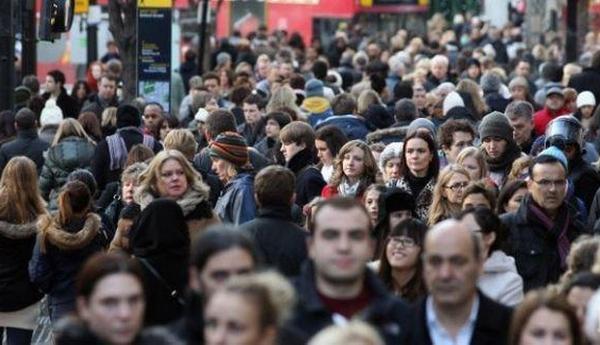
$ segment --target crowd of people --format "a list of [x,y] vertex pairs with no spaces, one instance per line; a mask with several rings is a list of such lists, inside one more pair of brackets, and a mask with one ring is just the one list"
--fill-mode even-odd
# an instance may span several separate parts
[[268,33],[264,26],[246,38],[236,34],[219,42],[212,55],[213,70],[198,75],[195,52],[189,49],[172,85],[186,90],[172,93],[171,109],[147,99],[122,100],[119,91],[121,68],[118,51],[90,66],[86,80],[76,81],[69,95],[64,74],[57,70],[47,73],[41,90],[36,76],[26,76],[15,90],[16,108],[0,112],[0,326],[8,344],[29,344],[43,305],[47,308],[55,344],[178,344],[289,345],[372,344],[600,344],[600,236],[600,106],[600,37],[588,33],[581,60],[565,64],[561,38],[548,32],[547,44],[526,48],[518,25],[494,28],[477,18],[456,18],[452,26],[436,15],[429,23],[427,37],[418,37],[403,29],[391,35],[368,35],[359,27],[341,26],[328,46],[315,39],[307,46],[298,34]]

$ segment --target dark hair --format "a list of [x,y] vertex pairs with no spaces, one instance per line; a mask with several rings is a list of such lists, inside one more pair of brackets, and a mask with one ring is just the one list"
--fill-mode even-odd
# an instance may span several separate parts
[[332,125],[328,125],[320,128],[316,131],[315,136],[315,140],[320,140],[325,142],[327,146],[331,153],[332,157],[336,157],[342,146],[349,141],[344,132],[337,127]]
[[420,131],[415,131],[404,140],[400,165],[400,175],[404,177],[408,177],[410,172],[406,160],[406,151],[407,143],[412,139],[418,138],[423,140],[427,142],[428,147],[433,157],[431,162],[429,163],[428,172],[428,176],[436,178],[439,172],[439,166],[440,166],[436,143],[431,135],[427,133]]
[[334,115],[344,115],[353,114],[357,107],[357,102],[351,94],[347,93],[343,93],[334,97],[331,103],[331,107]]
[[293,172],[287,168],[277,165],[271,165],[259,171],[254,180],[254,189],[258,203],[259,203],[261,208],[272,206],[291,206],[292,200],[295,190],[295,176]]
[[487,188],[484,182],[480,180],[481,181],[473,181],[468,184],[464,191],[463,196],[463,203],[467,196],[474,194],[482,194],[490,204],[490,210],[495,212],[496,208],[496,195],[494,191],[489,188]]
[[543,78],[551,82],[561,82],[561,81],[563,77],[563,71],[562,67],[558,64],[554,62],[548,62],[543,65],[543,66],[541,70],[542,79]]
[[252,93],[243,99],[243,103],[248,104],[252,104],[256,105],[259,109],[264,109],[265,105],[265,99],[257,94]]
[[465,218],[467,215],[472,214],[476,222],[481,228],[481,234],[489,234],[494,233],[496,238],[490,247],[488,254],[488,258],[494,251],[505,249],[505,244],[507,237],[507,231],[503,224],[493,210],[483,207],[477,207],[464,210],[458,215],[457,219],[461,220]]
[[266,122],[265,120],[265,125],[268,120],[272,120],[278,123],[280,129],[292,122],[292,120],[291,116],[287,113],[280,111],[273,111],[265,115]]
[[413,82],[409,80],[404,80],[399,82],[394,86],[393,93],[394,99],[398,100],[405,99],[412,99],[414,91],[413,90]]
[[581,272],[574,275],[566,284],[563,289],[563,292],[565,296],[575,287],[588,288],[595,291],[600,287],[600,275],[594,273],[588,272]]
[[62,187],[61,192],[58,197],[59,215],[60,224],[64,226],[70,222],[73,218],[73,216],[80,214],[85,211],[89,211],[92,204],[92,197],[89,188],[82,182],[77,180],[68,182]]
[[[152,106],[154,106],[159,108],[161,111],[162,113],[164,110],[164,108],[160,103],[153,101],[149,102],[147,102],[144,106],[144,111],[147,107]],[[161,115],[162,117],[162,114]]]
[[51,76],[54,79],[55,83],[60,83],[63,88],[66,81],[64,73],[58,70],[52,70],[47,73],[47,76]]
[[91,94],[91,90],[87,82],[82,80],[78,80],[74,85],[71,92],[71,96],[74,98],[77,98],[77,93],[78,89],[82,86],[84,87],[86,96],[90,95]]
[[471,134],[472,137],[475,138],[475,131],[471,125],[468,121],[463,119],[459,120],[453,119],[449,119],[439,128],[438,135],[438,142],[441,147],[449,149],[452,144],[453,138],[453,134],[456,132],[465,132]]
[[360,210],[363,213],[367,220],[368,226],[368,232],[372,237],[376,236],[372,230],[372,226],[369,213],[365,207],[362,202],[354,198],[348,197],[344,197],[336,196],[322,201],[317,204],[312,217],[314,221],[311,228],[311,235],[314,235],[314,231],[316,230],[318,224],[317,221],[317,216],[324,208],[329,207],[339,210],[350,210],[356,208]]
[[533,179],[533,171],[536,165],[546,164],[550,164],[559,163],[561,167],[565,170],[565,177],[567,174],[567,170],[559,159],[553,156],[544,154],[542,154],[535,157],[532,164],[528,166],[528,172],[529,176]]
[[218,109],[208,115],[204,127],[206,132],[210,138],[214,139],[220,134],[224,132],[230,131],[235,132],[237,131],[235,117],[230,111],[222,109]]
[[386,82],[384,77],[383,77],[378,74],[371,74],[369,78],[371,83],[371,87],[376,93],[381,95],[384,90],[386,86]]
[[127,156],[127,159],[125,165],[126,167],[136,163],[141,163],[145,162],[149,160],[155,156],[154,152],[148,147],[140,143],[132,146]]
[[411,122],[418,117],[418,110],[414,102],[410,99],[404,98],[396,102],[394,109],[394,116],[397,122],[407,121]]
[[92,197],[94,197],[97,191],[97,184],[96,180],[93,175],[89,170],[85,169],[76,169],[70,173],[67,177],[67,182],[78,181],[84,183],[88,188]]
[[17,113],[15,117],[15,122],[19,130],[28,130],[34,128],[36,123],[36,116],[32,110],[28,108],[21,108]]
[[504,205],[510,200],[517,190],[524,188],[528,188],[526,182],[522,180],[513,180],[507,182],[500,191],[497,203],[497,214],[500,215],[506,212]]
[[102,132],[100,123],[97,116],[92,112],[82,112],[78,117],[78,121],[81,125],[84,130],[94,141],[98,141],[102,139]]
[[144,286],[143,282],[144,280],[141,268],[136,260],[121,253],[107,253],[101,252],[93,255],[87,260],[77,275],[75,283],[76,293],[76,297],[82,297],[86,299],[90,298],[98,282],[109,275],[118,274],[128,274],[135,277],[143,288]]
[[203,82],[210,79],[216,79],[218,83],[220,80],[219,76],[217,73],[213,72],[208,72],[202,75]]
[[218,253],[235,248],[240,248],[247,252],[253,259],[255,266],[260,266],[260,260],[259,254],[255,245],[251,238],[246,234],[229,225],[217,225],[211,227],[205,232],[193,240],[190,261],[190,265],[201,271],[212,256]]
[[326,78],[327,74],[328,66],[327,62],[326,62],[322,60],[318,60],[313,63],[312,71],[316,79],[323,80]]
[[[411,218],[403,220],[392,229],[386,238],[383,245],[380,257],[380,264],[378,274],[388,289],[393,290],[392,268],[387,257],[386,248],[389,243],[392,236],[405,236],[410,238],[415,241],[415,244],[421,247],[421,254],[423,251],[423,247],[425,236],[428,230],[427,225],[418,219]],[[422,275],[422,262],[419,255],[416,265],[415,271],[412,277],[401,290],[401,297],[412,303],[426,294],[426,290]]]
[[7,110],[0,112],[0,142],[11,138],[15,136],[16,130],[14,126],[15,120],[14,112],[10,110]]
[[230,99],[232,103],[233,103],[237,106],[241,106],[242,105],[245,98],[252,93],[251,89],[245,86],[237,86],[232,89],[230,96]]
[[31,74],[23,77],[22,81],[22,85],[26,87],[30,90],[32,94],[37,94],[39,93],[40,85],[39,80],[38,80],[36,75],[31,75]]

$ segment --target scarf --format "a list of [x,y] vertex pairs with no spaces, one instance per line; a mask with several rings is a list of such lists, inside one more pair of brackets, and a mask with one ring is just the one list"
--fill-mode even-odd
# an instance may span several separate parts
[[520,147],[512,140],[507,142],[506,150],[502,156],[498,158],[494,159],[489,156],[486,151],[482,147],[481,151],[489,167],[491,172],[500,172],[498,171],[508,172],[512,166],[512,164],[516,159],[520,157],[522,153]]
[[352,185],[348,183],[348,180],[344,178],[338,187],[338,191],[339,195],[346,197],[356,197],[357,194],[360,186],[361,186],[361,180],[357,181],[356,183]]
[[128,151],[124,140],[120,133],[123,131],[135,131],[142,135],[143,139],[142,144],[153,150],[154,144],[154,138],[146,134],[139,128],[134,126],[129,126],[127,127],[119,128],[115,134],[106,137],[110,160],[109,165],[109,170],[119,170],[124,167],[127,159]]
[[532,201],[527,203],[527,219],[535,221],[544,227],[549,235],[556,241],[560,258],[560,264],[562,269],[566,269],[566,260],[570,247],[570,242],[567,236],[567,232],[570,224],[570,216],[567,207],[563,205],[560,209],[558,215],[555,220],[551,219],[536,203]]

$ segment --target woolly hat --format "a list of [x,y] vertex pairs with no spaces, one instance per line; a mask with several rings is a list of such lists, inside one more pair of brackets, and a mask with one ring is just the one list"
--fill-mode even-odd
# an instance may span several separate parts
[[220,52],[216,57],[216,58],[217,65],[222,65],[232,60],[231,56],[229,53],[225,52]]
[[[551,146],[539,153],[537,157],[536,156],[536,160],[543,156],[548,156],[552,157],[556,159],[562,164],[566,171],[568,171],[568,160],[563,151],[558,148],[554,146]],[[534,159],[534,163],[535,165],[535,161]]]
[[135,107],[131,105],[127,104],[123,104],[118,107],[116,115],[117,122],[116,124],[117,128],[130,127],[128,126],[139,127],[141,124],[141,120],[140,111]]
[[401,158],[403,146],[403,142],[392,142],[387,145],[381,153],[379,157],[379,167],[383,172],[386,162],[393,158]]
[[385,211],[388,215],[392,212],[400,211],[405,210],[410,210],[414,216],[415,212],[415,203],[414,199],[411,195],[404,191],[398,188],[393,188],[384,194]]
[[48,125],[58,125],[62,122],[63,118],[63,113],[61,109],[57,105],[54,99],[48,99],[45,104],[44,108],[42,110],[40,117],[40,124],[42,127]]
[[523,77],[519,76],[517,76],[511,80],[508,86],[508,87],[511,91],[514,87],[519,87],[517,86],[523,87],[529,89],[529,85],[527,79]]
[[434,139],[436,136],[436,128],[433,122],[425,118],[419,118],[414,120],[413,120],[408,127],[407,132],[407,136],[413,135],[411,134],[416,131],[420,128],[424,128],[428,130],[431,134]]
[[587,105],[594,107],[596,103],[595,97],[593,93],[589,91],[583,91],[577,96],[576,105],[577,103],[577,108],[580,108]]
[[445,117],[449,110],[455,107],[463,107],[465,106],[464,101],[460,95],[455,91],[449,93],[446,97],[443,102],[443,114]]
[[394,120],[393,116],[389,113],[385,107],[379,104],[370,104],[367,109],[363,115],[367,122],[374,126],[378,129],[382,129],[387,128],[393,124]]
[[225,160],[241,168],[247,166],[249,163],[248,147],[245,140],[242,136],[235,132],[228,131],[220,134],[217,137],[210,145],[209,149],[210,149],[209,153],[211,157],[217,157]]
[[564,99],[564,95],[561,88],[556,86],[548,89],[546,93],[546,97],[548,97],[551,95],[556,94],[562,96]]
[[497,74],[488,72],[488,73],[484,74],[481,79],[480,81],[480,85],[484,93],[497,92],[500,90],[501,80],[499,76]]
[[195,120],[198,121],[205,123],[207,119],[209,114],[207,110],[203,108],[199,108],[197,112],[194,117]]
[[324,97],[324,87],[323,82],[317,79],[312,79],[306,83],[305,88],[306,98],[313,97]]
[[483,117],[483,118],[479,126],[479,134],[482,141],[486,138],[491,137],[498,137],[504,139],[508,142],[514,141],[513,134],[513,128],[510,124],[508,119],[502,112],[494,111]]

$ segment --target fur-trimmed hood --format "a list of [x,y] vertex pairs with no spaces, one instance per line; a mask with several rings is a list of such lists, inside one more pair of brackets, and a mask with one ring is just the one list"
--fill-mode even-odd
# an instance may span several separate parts
[[0,236],[5,237],[9,239],[16,240],[20,240],[29,238],[35,235],[37,231],[37,222],[35,221],[29,223],[19,224],[12,223],[4,221],[0,221]]
[[[209,202],[209,193],[207,188],[202,183],[198,183],[189,187],[187,192],[179,199],[175,201],[182,209],[184,216],[188,215],[202,202]],[[149,189],[138,189],[134,196],[134,201],[139,204],[142,211],[154,200],[157,198]]]
[[61,226],[58,220],[58,214],[50,215],[44,215],[40,217],[37,224],[40,247],[42,253],[46,253],[46,247],[47,241],[61,250],[77,250],[85,247],[93,241],[100,231],[101,225],[101,221],[100,216],[94,213],[89,213],[81,230],[74,232],[68,231]]
[[366,138],[367,143],[370,144],[381,142],[387,145],[392,142],[399,142],[403,141],[406,135],[407,131],[407,127],[403,126],[404,127],[392,127],[378,130],[368,134]]

